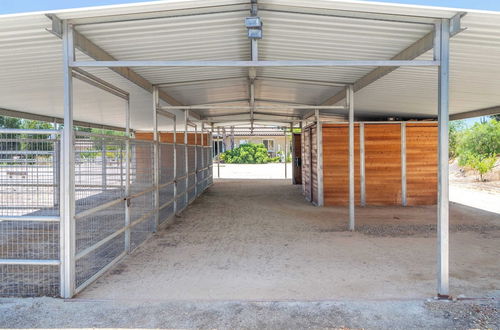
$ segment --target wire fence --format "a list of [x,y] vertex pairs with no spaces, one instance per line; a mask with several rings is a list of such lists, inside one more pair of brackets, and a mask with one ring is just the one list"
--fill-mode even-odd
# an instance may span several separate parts
[[[75,251],[71,259],[74,264],[74,280],[76,292],[80,292],[124,256],[149,238],[158,228],[183,210],[212,183],[212,166],[211,147],[168,143],[161,143],[127,138],[119,135],[104,135],[74,131],[74,180],[75,198],[74,239]],[[61,277],[60,225],[61,217],[60,203],[61,195],[61,132],[53,130],[18,130],[0,129],[0,296],[59,296]],[[155,167],[155,148],[158,153],[158,163]],[[158,169],[157,185],[155,168]]]
[[58,131],[44,130],[30,130],[0,129],[0,296],[57,296],[59,292],[59,213],[59,165],[60,135]]

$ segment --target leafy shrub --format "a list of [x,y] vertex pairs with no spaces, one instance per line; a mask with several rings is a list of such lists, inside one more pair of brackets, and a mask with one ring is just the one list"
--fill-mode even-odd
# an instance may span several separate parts
[[257,144],[250,143],[246,144],[242,144],[238,147],[232,150],[229,150],[221,154],[221,160],[226,163],[231,164],[263,164],[271,162],[275,162],[279,161],[279,157],[275,157],[273,158],[269,157],[268,152],[264,144]]
[[484,181],[484,175],[494,168],[497,156],[500,152],[500,123],[493,119],[487,122],[477,123],[470,129],[463,131],[458,142],[457,149],[457,153],[459,157],[458,162],[459,165],[469,167],[477,171],[481,181]]
[[477,171],[480,177],[480,181],[484,181],[484,174],[485,174],[491,171],[495,166],[496,161],[497,157],[495,156],[483,157],[476,155],[469,155],[467,165],[476,171]]

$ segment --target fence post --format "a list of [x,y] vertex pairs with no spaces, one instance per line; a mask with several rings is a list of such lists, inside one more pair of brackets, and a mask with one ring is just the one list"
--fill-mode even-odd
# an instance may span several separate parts
[[73,28],[67,21],[63,21],[63,60],[64,100],[64,124],[62,137],[61,170],[62,175],[61,180],[61,193],[60,197],[61,201],[60,242],[61,272],[60,278],[61,282],[60,287],[60,293],[63,298],[70,298],[74,295],[75,289],[75,189],[74,175],[75,173],[74,152],[73,111],[73,98],[72,71],[70,64],[74,59]]

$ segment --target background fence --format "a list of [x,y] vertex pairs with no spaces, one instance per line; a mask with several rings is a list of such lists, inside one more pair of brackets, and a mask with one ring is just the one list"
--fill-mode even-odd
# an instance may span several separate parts
[[[75,288],[78,293],[124,256],[145,241],[161,225],[183,210],[212,183],[212,166],[211,147],[168,143],[139,140],[117,135],[103,135],[76,131],[74,147],[75,157],[75,253],[73,257],[75,272]],[[58,296],[60,292],[60,206],[60,132],[48,130],[0,130],[0,296]],[[158,153],[158,173],[154,172],[155,147]],[[157,174],[158,185],[154,185]]]
[[0,296],[37,296],[41,295],[54,296],[59,295],[59,222],[60,218],[59,201],[59,164],[60,136],[59,131],[39,130],[0,129]]

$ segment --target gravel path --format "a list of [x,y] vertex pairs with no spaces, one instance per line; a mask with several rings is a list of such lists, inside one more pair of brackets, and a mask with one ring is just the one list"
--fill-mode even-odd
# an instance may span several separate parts
[[7,328],[160,328],[209,328],[232,329],[236,328],[259,329],[267,328],[276,329],[328,328],[405,329],[456,329],[487,328],[496,329],[500,328],[499,307],[498,302],[492,301],[457,302],[423,301],[408,300],[404,301],[362,301],[358,300],[340,301],[298,301],[264,302],[221,301],[191,302],[156,302],[82,301],[74,300],[70,302],[51,298],[0,300],[0,327]]

